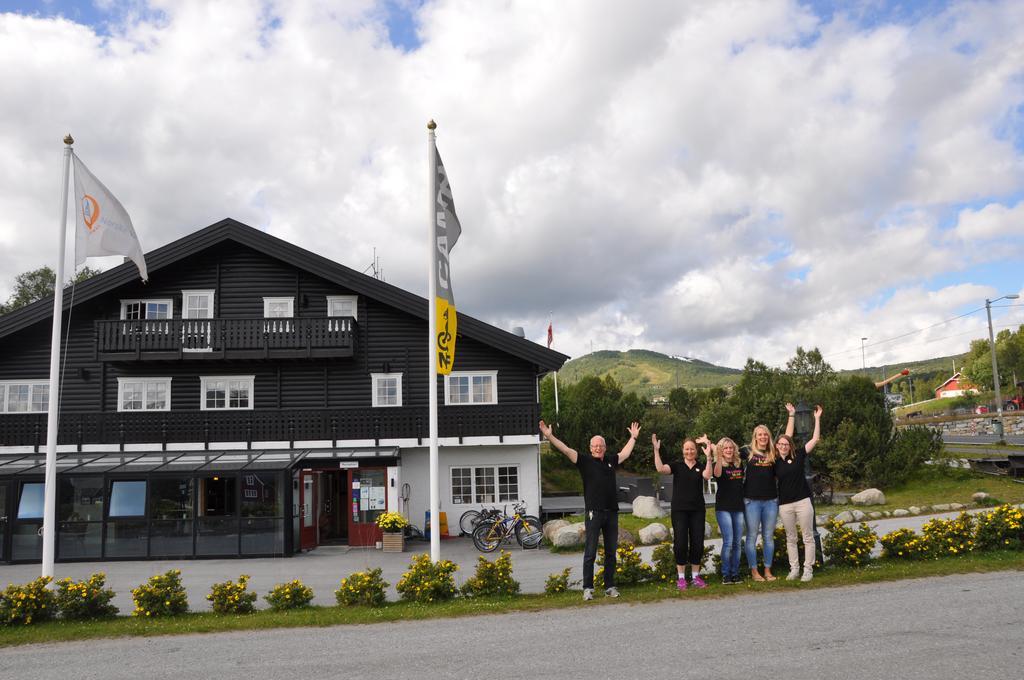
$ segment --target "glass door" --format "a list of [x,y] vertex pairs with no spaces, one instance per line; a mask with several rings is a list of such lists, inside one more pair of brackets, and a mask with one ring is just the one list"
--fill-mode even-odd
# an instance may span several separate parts
[[317,472],[310,470],[302,470],[300,473],[299,494],[300,528],[300,550],[310,550],[318,546],[319,534],[317,509],[319,505],[317,495]]
[[18,495],[16,501],[16,512],[11,528],[11,546],[10,559],[22,561],[40,560],[42,556],[42,527],[44,511],[44,484],[40,482],[23,482],[14,484],[18,489]]
[[373,546],[378,541],[382,540],[382,533],[375,523],[378,516],[386,512],[386,472],[385,468],[367,469],[362,468],[349,470],[349,509],[348,515],[349,525],[349,546]]

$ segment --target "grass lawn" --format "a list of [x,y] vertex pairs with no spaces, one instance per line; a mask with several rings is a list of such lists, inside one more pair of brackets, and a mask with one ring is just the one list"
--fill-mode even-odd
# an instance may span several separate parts
[[396,602],[377,608],[312,607],[286,612],[262,610],[246,615],[190,614],[162,619],[142,619],[127,617],[87,622],[47,622],[26,626],[0,627],[0,647],[28,644],[115,637],[171,635],[263,629],[347,625],[553,609],[586,606],[601,606],[616,603],[637,603],[676,599],[733,597],[752,592],[787,591],[845,586],[895,580],[954,574],[1024,570],[1024,551],[980,553],[921,562],[900,562],[878,561],[861,568],[842,567],[826,568],[816,572],[812,583],[789,582],[755,583],[749,580],[738,586],[724,586],[712,581],[707,589],[682,592],[664,584],[650,584],[622,589],[622,596],[618,600],[599,599],[589,603],[582,603],[579,590],[553,595],[524,595],[507,598],[460,599],[445,603],[425,605]]

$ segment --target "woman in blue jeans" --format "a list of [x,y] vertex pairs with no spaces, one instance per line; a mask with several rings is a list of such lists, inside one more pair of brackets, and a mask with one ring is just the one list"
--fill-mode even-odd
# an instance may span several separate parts
[[[744,489],[744,509],[746,524],[745,554],[754,581],[776,581],[771,571],[774,554],[774,532],[778,514],[778,495],[775,468],[776,452],[769,429],[764,425],[759,425],[754,428],[751,445],[745,447],[746,459]],[[762,536],[763,545],[764,575],[759,574],[757,566],[756,541],[759,530]]]
[[742,582],[739,572],[740,550],[740,542],[743,530],[744,514],[744,471],[736,443],[726,436],[713,446],[714,460],[713,474],[717,481],[716,502],[715,501],[716,517],[723,540],[721,556],[722,564],[722,576],[724,584],[737,584]]

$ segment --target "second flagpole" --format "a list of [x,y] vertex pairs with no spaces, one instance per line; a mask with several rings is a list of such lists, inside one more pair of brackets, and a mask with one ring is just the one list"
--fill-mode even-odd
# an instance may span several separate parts
[[436,124],[432,119],[428,124],[428,146],[429,168],[428,195],[429,210],[428,233],[429,266],[428,277],[428,353],[429,375],[428,381],[429,425],[429,500],[431,561],[436,562],[440,560],[440,526],[438,423],[436,328],[436,286],[437,250],[435,242],[436,208],[437,157],[435,135]]

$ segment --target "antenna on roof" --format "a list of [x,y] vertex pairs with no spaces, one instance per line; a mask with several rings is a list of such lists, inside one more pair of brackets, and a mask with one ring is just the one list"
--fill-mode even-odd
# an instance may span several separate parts
[[373,251],[374,253],[372,262],[361,272],[365,274],[367,271],[371,271],[371,276],[376,279],[381,281],[385,281],[380,259],[377,255],[376,247],[374,246]]

